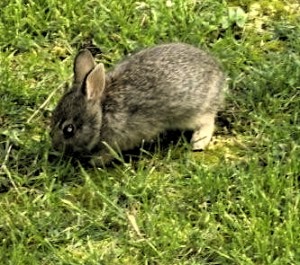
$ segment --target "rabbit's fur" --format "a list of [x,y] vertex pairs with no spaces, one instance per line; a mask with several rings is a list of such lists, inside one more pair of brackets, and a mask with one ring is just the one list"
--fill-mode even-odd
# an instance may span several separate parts
[[208,145],[213,133],[215,116],[222,100],[222,92],[225,85],[225,77],[216,61],[204,51],[187,44],[174,43],[160,45],[145,49],[129,57],[119,64],[111,71],[105,74],[103,63],[96,65],[92,56],[88,50],[81,50],[74,61],[74,82],[71,90],[65,94],[59,102],[53,114],[51,135],[54,148],[63,151],[82,156],[96,155],[104,164],[111,159],[109,148],[124,151],[137,146],[144,140],[150,140],[160,133],[170,129],[190,130],[194,131],[191,141],[194,150],[202,150]]

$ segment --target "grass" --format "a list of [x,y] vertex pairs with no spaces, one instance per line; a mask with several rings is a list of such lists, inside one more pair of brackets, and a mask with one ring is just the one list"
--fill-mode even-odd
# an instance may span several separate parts
[[[182,1],[94,1],[90,0],[60,1],[3,0],[0,4],[0,184],[0,264],[52,264],[59,265],[92,264],[268,264],[300,264],[300,215],[299,210],[300,140],[300,57],[300,29],[299,4],[297,0],[227,1]],[[48,134],[50,115],[66,84],[71,81],[73,58],[80,47],[93,44],[100,48],[104,54],[97,59],[110,67],[127,54],[137,49],[158,43],[172,41],[187,42],[211,51],[221,62],[230,79],[225,109],[221,112],[215,137],[208,150],[202,153],[192,153],[183,137],[167,146],[157,143],[154,148],[141,150],[138,159],[101,169],[87,168],[53,156]]]

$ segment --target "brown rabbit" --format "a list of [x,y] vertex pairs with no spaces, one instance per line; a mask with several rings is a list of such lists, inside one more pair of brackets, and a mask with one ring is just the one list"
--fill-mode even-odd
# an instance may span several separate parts
[[95,156],[104,163],[108,162],[111,158],[110,149],[127,150],[139,145],[144,140],[148,140],[169,129],[194,130],[191,142],[194,150],[203,150],[208,144],[213,134],[215,117],[222,100],[222,93],[225,86],[225,77],[218,64],[209,54],[191,45],[178,43],[160,45],[145,49],[127,58],[116,66],[113,70],[105,74],[103,63],[96,65],[91,53],[87,50],[83,50],[76,56],[74,64],[74,81],[71,90],[65,94],[59,102],[53,114],[51,135],[54,148],[66,152],[83,156]]

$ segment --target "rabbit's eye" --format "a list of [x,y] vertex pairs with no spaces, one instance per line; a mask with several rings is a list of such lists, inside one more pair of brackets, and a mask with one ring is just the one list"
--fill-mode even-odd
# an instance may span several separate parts
[[71,124],[66,125],[63,129],[63,133],[66,140],[67,139],[73,137],[75,133],[75,129],[73,125]]

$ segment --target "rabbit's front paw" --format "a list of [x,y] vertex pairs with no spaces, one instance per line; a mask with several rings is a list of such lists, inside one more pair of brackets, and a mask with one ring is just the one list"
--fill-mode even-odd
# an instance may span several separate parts
[[107,155],[103,155],[95,157],[94,157],[90,160],[90,164],[94,167],[98,167],[102,168],[106,165],[112,160],[112,156],[108,154]]

